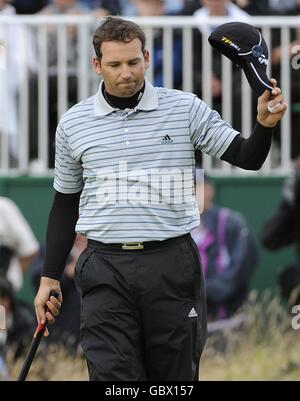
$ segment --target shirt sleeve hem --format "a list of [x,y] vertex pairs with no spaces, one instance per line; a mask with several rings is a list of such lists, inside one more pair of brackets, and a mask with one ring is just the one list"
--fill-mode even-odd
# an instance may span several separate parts
[[234,139],[237,135],[240,135],[240,132],[233,130],[231,133],[231,139],[226,141],[226,143],[222,147],[217,153],[215,156],[215,157],[220,159],[222,156],[226,151],[231,144]]
[[65,194],[74,194],[79,192],[83,189],[83,185],[77,188],[65,188],[61,186],[55,182],[54,181],[53,187],[57,192]]

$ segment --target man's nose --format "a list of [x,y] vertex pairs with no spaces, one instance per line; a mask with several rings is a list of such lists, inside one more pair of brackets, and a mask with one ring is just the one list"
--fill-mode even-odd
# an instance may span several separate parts
[[123,65],[122,68],[121,73],[122,79],[127,80],[129,80],[131,77],[131,72],[129,67],[127,66],[129,65]]

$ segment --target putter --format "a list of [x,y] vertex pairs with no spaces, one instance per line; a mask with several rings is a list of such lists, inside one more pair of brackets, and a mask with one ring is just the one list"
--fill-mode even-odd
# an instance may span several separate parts
[[[44,324],[38,323],[36,330],[35,330],[31,344],[27,354],[17,381],[25,381],[31,366],[33,360],[40,342],[47,324],[47,323]],[[50,297],[53,296],[57,298],[59,294],[55,291],[51,291],[50,293]]]

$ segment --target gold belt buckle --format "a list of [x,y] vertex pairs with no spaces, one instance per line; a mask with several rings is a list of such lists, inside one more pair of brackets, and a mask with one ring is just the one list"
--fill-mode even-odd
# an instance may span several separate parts
[[132,242],[134,243],[126,243],[122,244],[122,249],[125,250],[139,250],[144,249],[144,245],[142,243],[136,242]]

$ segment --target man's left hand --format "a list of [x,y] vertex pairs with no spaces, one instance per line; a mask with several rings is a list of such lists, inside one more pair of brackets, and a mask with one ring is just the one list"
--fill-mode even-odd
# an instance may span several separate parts
[[[257,115],[257,121],[263,126],[268,128],[272,128],[276,126],[278,122],[282,119],[287,109],[287,103],[284,102],[284,98],[279,87],[276,86],[278,82],[274,79],[271,79],[271,82],[274,87],[271,93],[267,90],[258,98]],[[272,109],[276,107],[275,112],[271,113],[268,108],[269,102]]]

